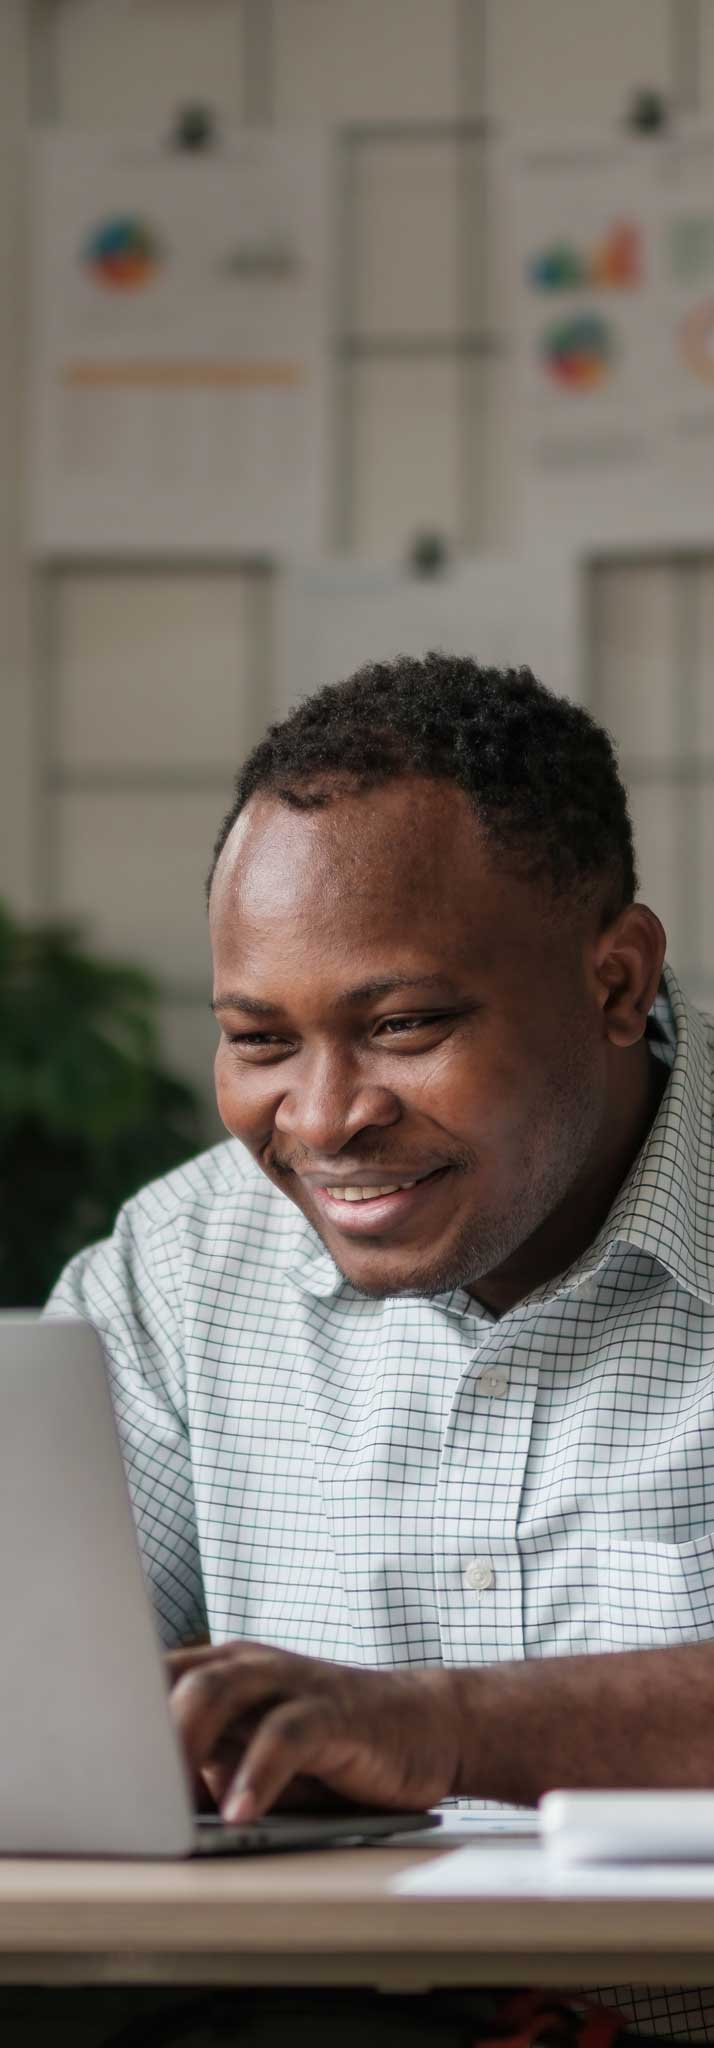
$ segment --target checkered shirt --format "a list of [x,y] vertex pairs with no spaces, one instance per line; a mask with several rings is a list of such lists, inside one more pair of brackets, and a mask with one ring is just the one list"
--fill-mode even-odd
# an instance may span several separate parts
[[[652,1052],[671,1069],[657,1117],[599,1233],[580,1260],[497,1319],[459,1287],[430,1297],[361,1298],[341,1275],[312,1226],[234,1140],[219,1145],[141,1192],[120,1212],[112,1238],[80,1253],[63,1273],[46,1311],[89,1317],[104,1342],[145,1565],[162,1637],[171,1646],[208,1628],[214,1641],[249,1637],[318,1656],[370,1666],[459,1665],[700,1641],[714,1636],[714,1207],[712,1135],[713,1022],[691,1007],[668,966],[646,1025]],[[714,2040],[714,1990],[616,1987],[597,1989],[639,2028]]]

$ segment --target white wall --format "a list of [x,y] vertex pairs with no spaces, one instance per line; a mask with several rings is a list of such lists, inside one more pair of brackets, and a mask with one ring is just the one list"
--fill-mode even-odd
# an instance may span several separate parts
[[36,757],[33,692],[31,684],[29,577],[22,549],[20,488],[22,455],[20,428],[26,322],[26,279],[23,260],[24,149],[29,100],[27,12],[24,0],[6,0],[0,15],[0,276],[5,281],[0,294],[0,676],[0,844],[2,848],[2,888],[23,911],[30,908],[36,896],[37,878],[34,855]]
[[[19,281],[0,295],[0,580],[9,632],[3,655],[0,763],[3,851],[1,886],[21,908],[84,911],[94,943],[145,960],[163,978],[166,1046],[210,1096],[211,1023],[201,882],[238,759],[260,733],[269,710],[271,583],[238,564],[194,571],[60,568],[28,582],[18,518],[18,396],[26,328],[18,260],[22,246],[23,194],[17,138],[30,115],[89,129],[152,124],[163,134],[181,102],[206,99],[223,119],[408,124],[482,116],[521,127],[618,120],[634,88],[653,84],[714,110],[714,5],[705,0],[461,0],[3,0],[0,9],[0,116],[17,175],[0,183],[0,276]],[[488,147],[415,134],[363,138],[343,153],[352,231],[343,254],[343,355],[336,381],[339,425],[334,493],[334,541],[368,553],[401,555],[416,527],[436,526],[464,546],[507,544],[512,513],[509,356],[465,355],[460,336],[500,329],[498,224],[492,209]],[[706,879],[713,832],[708,792],[671,775],[672,754],[714,749],[708,650],[714,618],[714,567],[704,564],[600,568],[593,585],[592,705],[621,738],[641,841],[644,892],[671,922],[674,962],[714,987],[714,933]]]

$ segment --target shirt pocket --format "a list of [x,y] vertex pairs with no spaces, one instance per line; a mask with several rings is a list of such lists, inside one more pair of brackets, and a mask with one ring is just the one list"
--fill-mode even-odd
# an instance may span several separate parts
[[606,1554],[604,1595],[600,1603],[600,1649],[616,1651],[705,1640],[714,1637],[714,1532],[680,1545],[653,1541],[611,1542]]

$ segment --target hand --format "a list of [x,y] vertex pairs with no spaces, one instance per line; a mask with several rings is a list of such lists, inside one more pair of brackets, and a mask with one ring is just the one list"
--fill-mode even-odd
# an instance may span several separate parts
[[249,1821],[281,1802],[324,1803],[326,1793],[378,1809],[425,1810],[457,1789],[460,1763],[456,1699],[449,1672],[441,1668],[385,1673],[304,1657],[253,1642],[182,1649],[167,1654],[171,1710],[192,1772],[209,1787],[226,1820]]

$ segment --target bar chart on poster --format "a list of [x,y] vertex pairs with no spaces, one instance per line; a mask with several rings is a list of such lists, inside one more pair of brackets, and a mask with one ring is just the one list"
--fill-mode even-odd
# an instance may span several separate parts
[[147,138],[65,133],[45,137],[34,146],[32,429],[28,520],[37,553],[228,553],[290,555],[297,548],[320,546],[324,533],[327,363],[327,142],[314,133],[242,130],[198,158]]

